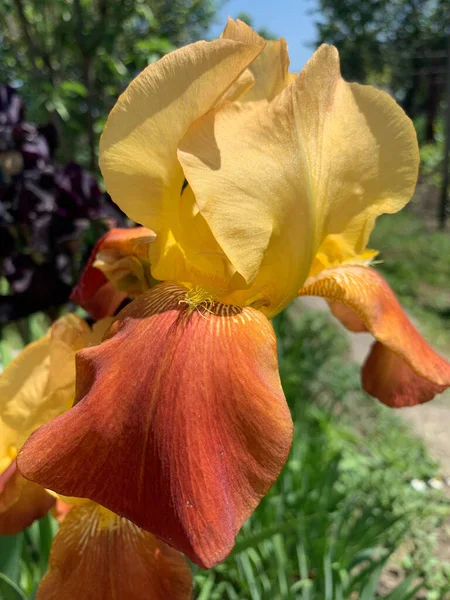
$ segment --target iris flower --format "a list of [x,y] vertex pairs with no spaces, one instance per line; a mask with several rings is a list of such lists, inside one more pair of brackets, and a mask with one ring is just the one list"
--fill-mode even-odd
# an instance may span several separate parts
[[[374,88],[345,82],[340,74],[338,53],[334,47],[321,46],[298,75],[289,74],[285,40],[266,42],[243,23],[230,20],[219,40],[191,44],[167,55],[141,73],[121,96],[110,115],[100,142],[100,163],[106,186],[113,199],[128,216],[153,232],[144,245],[153,280],[148,291],[133,290],[134,300],[120,312],[102,344],[77,353],[77,393],[74,407],[34,433],[19,455],[19,468],[26,477],[61,494],[90,498],[162,539],[204,568],[222,561],[232,549],[237,532],[278,477],[291,447],[293,425],[279,379],[275,337],[270,320],[299,295],[312,294],[328,298],[334,311],[353,329],[371,331],[377,340],[362,373],[366,390],[392,406],[414,405],[427,400],[450,384],[450,365],[430,348],[409,322],[386,283],[369,265],[375,253],[366,247],[377,216],[401,210],[413,194],[418,170],[418,149],[413,124],[389,95]],[[117,255],[139,259],[136,241]],[[108,278],[100,247],[94,262]],[[110,271],[110,284],[124,281]]]
[[82,319],[73,314],[59,319],[44,338],[27,346],[17,358],[12,361],[0,376],[0,483],[0,534],[15,534],[56,507],[62,524],[54,540],[49,559],[49,569],[39,587],[36,600],[58,600],[62,598],[97,600],[108,600],[112,597],[139,600],[149,595],[156,600],[189,600],[191,591],[191,577],[189,568],[183,556],[132,523],[90,500],[67,498],[62,501],[39,485],[25,480],[17,470],[15,456],[25,440],[32,431],[66,410],[72,405],[75,392],[75,351],[99,343],[112,320],[106,319],[94,325],[92,331]]

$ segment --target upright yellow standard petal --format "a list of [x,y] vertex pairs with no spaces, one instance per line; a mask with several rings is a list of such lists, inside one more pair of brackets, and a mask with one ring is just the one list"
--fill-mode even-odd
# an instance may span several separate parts
[[[246,89],[245,83],[249,84],[248,73],[244,73],[239,79],[241,86],[241,94],[239,100],[244,102],[253,101],[266,100],[270,101],[287,86],[290,81],[290,76],[288,72],[289,62],[286,39],[282,38],[279,40],[271,40],[267,41],[263,51],[258,57],[250,66],[248,70],[253,77],[253,84]],[[222,36],[225,39],[231,39],[237,41],[249,41],[248,27],[242,21],[229,19]]]
[[322,45],[295,80],[270,102],[222,105],[193,124],[180,144],[179,157],[201,213],[218,243],[236,270],[245,280],[247,288],[227,297],[227,301],[238,303],[259,302],[266,304],[264,310],[270,317],[283,308],[295,295],[308,275],[314,256],[327,235],[343,233],[347,227],[360,232],[360,246],[364,245],[374,219],[380,214],[394,212],[402,208],[412,195],[416,181],[419,156],[414,128],[400,107],[385,93],[368,86],[346,83],[340,76],[338,53],[335,48]]
[[[225,39],[192,44],[169,54],[142,72],[130,85],[118,101],[110,115],[100,142],[100,164],[107,188],[113,199],[131,218],[153,230],[157,234],[171,230],[173,215],[179,210],[180,196],[184,180],[184,175],[178,161],[176,151],[179,142],[191,124],[214,106],[247,67],[263,49],[264,41],[257,37],[249,43]],[[163,250],[159,236],[152,247],[152,272],[156,279],[173,279],[170,264],[158,261]]]

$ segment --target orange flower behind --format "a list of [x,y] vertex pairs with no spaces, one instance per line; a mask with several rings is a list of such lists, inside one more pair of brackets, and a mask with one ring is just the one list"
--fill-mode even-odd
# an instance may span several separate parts
[[153,232],[144,227],[136,227],[129,229],[113,229],[108,232],[97,242],[83,271],[79,282],[72,292],[70,299],[85,309],[91,317],[97,320],[109,316],[113,316],[125,299],[141,293],[152,286],[155,282],[150,273],[149,256],[149,245],[155,238]]
[[0,535],[13,535],[18,533],[30,525],[36,520],[46,515],[55,503],[55,498],[39,485],[24,479],[18,471],[15,459],[4,472],[0,474]]
[[49,568],[38,589],[37,600],[108,600],[112,598],[132,600],[143,600],[148,597],[154,600],[187,600],[191,599],[192,581],[190,569],[183,556],[160,541],[151,534],[140,529],[132,523],[89,501],[79,501],[66,515],[52,545],[49,561]]

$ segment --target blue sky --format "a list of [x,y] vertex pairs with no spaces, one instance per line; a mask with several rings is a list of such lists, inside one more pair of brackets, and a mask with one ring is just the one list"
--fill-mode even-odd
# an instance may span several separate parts
[[247,13],[252,17],[254,28],[265,27],[279,37],[285,37],[288,43],[291,62],[290,70],[295,72],[301,69],[311,55],[313,50],[307,45],[315,39],[314,15],[308,14],[317,7],[316,0],[227,0],[220,9],[216,20],[217,24],[212,27],[210,31],[211,36],[215,37],[220,34],[226,22],[228,15],[235,17],[241,12]]

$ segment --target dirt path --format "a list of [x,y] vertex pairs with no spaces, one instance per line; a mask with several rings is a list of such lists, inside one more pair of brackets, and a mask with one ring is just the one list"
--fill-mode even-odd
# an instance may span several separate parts
[[[450,477],[450,390],[437,397],[433,401],[417,407],[400,409],[395,412],[409,423],[413,431],[424,440],[431,455],[440,465],[440,474],[444,477]],[[349,338],[351,358],[360,365],[364,364],[374,338],[368,333],[355,334],[348,331],[339,323],[339,327],[345,331]],[[306,297],[297,300],[299,307],[312,310],[328,310],[327,303],[323,299],[315,297]]]

